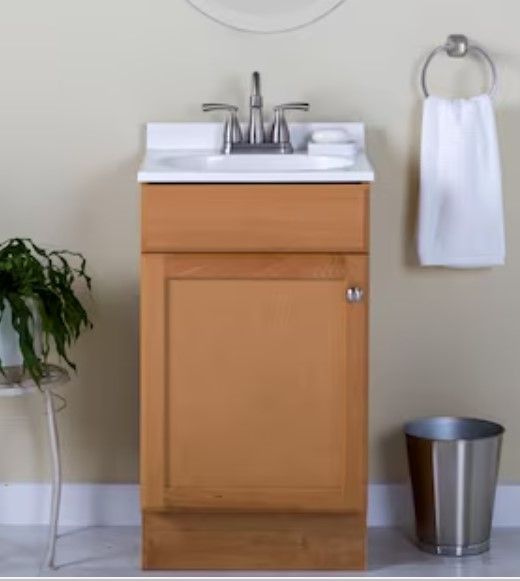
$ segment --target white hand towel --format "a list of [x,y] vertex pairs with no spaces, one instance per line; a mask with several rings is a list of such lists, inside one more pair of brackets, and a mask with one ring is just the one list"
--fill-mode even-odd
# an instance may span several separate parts
[[449,100],[432,96],[427,98],[424,105],[421,161],[421,183],[418,240],[418,251],[420,263],[425,266],[443,266],[457,268],[476,268],[505,264],[505,246],[501,170],[496,125],[492,102],[489,96],[483,95],[469,99]]

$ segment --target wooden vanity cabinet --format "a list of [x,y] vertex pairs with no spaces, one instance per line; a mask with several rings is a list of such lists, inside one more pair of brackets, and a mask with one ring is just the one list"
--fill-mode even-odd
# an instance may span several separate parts
[[[141,321],[141,493],[143,516],[143,567],[147,569],[359,569],[364,567],[366,532],[368,230],[369,190],[365,184],[230,185],[226,184],[178,185],[144,185],[142,195]],[[361,302],[348,302],[347,289],[360,286],[366,294]]]

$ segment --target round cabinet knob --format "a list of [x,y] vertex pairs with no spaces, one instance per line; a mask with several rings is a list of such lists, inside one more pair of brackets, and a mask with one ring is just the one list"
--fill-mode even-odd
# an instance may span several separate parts
[[365,293],[363,289],[359,287],[352,287],[347,290],[346,295],[347,301],[350,303],[359,303],[363,301]]

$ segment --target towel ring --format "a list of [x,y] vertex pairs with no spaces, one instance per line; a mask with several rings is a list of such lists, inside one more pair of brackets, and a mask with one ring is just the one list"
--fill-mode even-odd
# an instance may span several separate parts
[[427,75],[429,66],[435,56],[442,52],[447,53],[449,57],[460,58],[464,58],[469,52],[474,53],[482,57],[488,64],[491,70],[491,86],[488,94],[492,96],[495,94],[497,86],[497,70],[495,64],[490,56],[484,49],[477,45],[469,42],[468,38],[464,35],[457,34],[449,36],[445,44],[434,49],[427,58],[423,67],[421,77],[422,90],[426,98],[430,96],[427,83]]

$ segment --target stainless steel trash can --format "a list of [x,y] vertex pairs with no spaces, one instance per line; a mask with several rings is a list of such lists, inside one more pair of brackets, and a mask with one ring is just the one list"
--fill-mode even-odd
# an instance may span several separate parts
[[409,466],[414,498],[418,544],[421,549],[438,555],[459,556],[481,554],[489,549],[493,510],[502,439],[505,430],[501,425],[480,419],[448,417],[434,417],[416,420],[405,425]]

